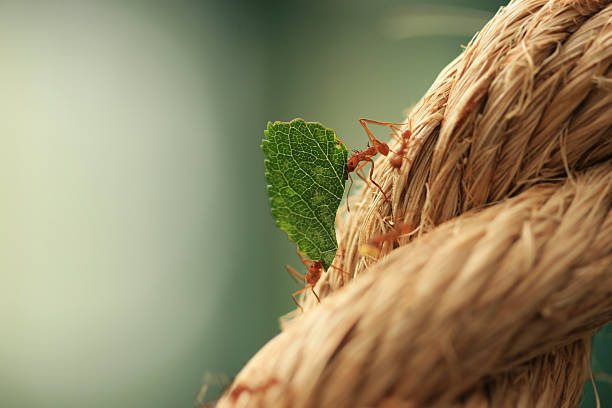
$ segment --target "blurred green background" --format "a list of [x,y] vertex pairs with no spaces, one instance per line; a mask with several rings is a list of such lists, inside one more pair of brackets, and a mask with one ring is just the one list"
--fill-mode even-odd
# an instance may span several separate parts
[[[294,246],[275,225],[269,213],[260,145],[266,122],[300,117],[333,127],[350,148],[362,148],[366,141],[356,119],[362,117],[393,121],[403,120],[403,110],[419,100],[442,68],[452,60],[504,1],[271,1],[189,1],[0,1],[0,195],[0,324],[0,407],[191,407],[206,372],[233,376],[257,349],[278,332],[277,317],[295,308],[289,293],[297,288],[284,269],[284,264],[300,265]],[[612,330],[598,337],[597,370],[610,372]],[[598,386],[605,406],[612,403],[612,387],[603,380]],[[584,406],[594,406],[590,384]]]

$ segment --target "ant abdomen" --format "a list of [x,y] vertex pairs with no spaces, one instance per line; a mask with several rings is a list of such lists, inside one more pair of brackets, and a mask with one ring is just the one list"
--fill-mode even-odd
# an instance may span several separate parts
[[379,143],[378,147],[377,145],[378,151],[379,153],[384,156],[387,156],[389,152],[389,148],[387,144],[385,143]]

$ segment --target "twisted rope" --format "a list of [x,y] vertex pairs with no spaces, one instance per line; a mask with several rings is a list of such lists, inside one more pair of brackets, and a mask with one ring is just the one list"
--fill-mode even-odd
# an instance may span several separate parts
[[[612,319],[612,9],[609,1],[514,0],[486,25],[460,56],[445,69],[409,116],[419,127],[400,172],[394,172],[387,158],[378,158],[374,177],[391,198],[386,202],[376,188],[364,187],[347,214],[339,214],[338,237],[341,251],[334,264],[345,272],[330,268],[316,287],[323,302],[303,299],[307,312],[290,322],[284,331],[260,350],[238,376],[218,406],[341,407],[410,407],[433,406],[466,407],[576,407],[589,372],[590,338],[595,331]],[[415,233],[383,245],[378,257],[362,256],[358,249],[372,238],[406,222],[418,228]]]

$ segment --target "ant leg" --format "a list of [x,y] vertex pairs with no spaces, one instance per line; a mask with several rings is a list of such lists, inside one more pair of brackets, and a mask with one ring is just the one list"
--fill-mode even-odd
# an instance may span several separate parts
[[[366,162],[354,171],[366,184],[369,184],[368,180],[360,173],[358,172],[368,163]],[[353,183],[353,179],[352,179],[349,174],[350,183],[349,188],[347,194],[347,200],[346,202],[347,206],[347,210],[350,214],[349,202],[349,199],[350,193]]]
[[401,125],[404,125],[405,127],[405,123],[402,124],[390,123],[388,125],[392,132],[390,135],[391,137],[395,137],[397,140],[401,140],[402,139],[401,134]]
[[[389,201],[386,195],[380,186],[372,179],[372,175],[374,162],[370,159],[364,161],[361,165],[353,171],[368,185],[368,180],[362,175],[358,172],[366,166],[368,162],[372,163],[372,167],[370,173],[370,179],[378,188],[382,193],[386,200]],[[346,202],[347,206],[347,210],[350,214],[349,200],[350,192],[353,184],[353,180],[349,173],[350,184],[348,189]]]
[[363,127],[367,134],[369,139],[372,144],[376,149],[376,151],[382,155],[387,156],[389,151],[388,145],[385,143],[379,141],[373,134],[369,129],[367,125],[368,122],[377,123],[377,122],[366,119],[359,119],[360,123]]
[[370,179],[374,185],[376,185],[380,191],[382,193],[385,200],[385,201],[389,201],[385,193],[379,184],[374,181],[372,177],[373,176],[374,164],[373,160],[372,159],[368,159],[365,161],[370,162],[371,162]]
[[303,308],[298,302],[296,298],[296,295],[305,291],[312,287],[309,286],[298,290],[293,293],[292,292],[292,297],[297,306],[299,307],[302,312],[304,312]]
[[343,269],[334,265],[330,265],[330,267],[334,268],[336,270],[341,273],[342,281],[343,283],[344,281],[344,276],[347,275],[348,275]]
[[368,137],[374,146],[376,146],[378,141],[372,133],[367,126],[367,123],[369,120],[361,118],[362,119],[359,119],[360,124],[363,126],[368,136]]
[[405,125],[405,123],[387,122],[378,121],[369,119],[361,118],[358,120],[363,123],[369,123],[383,126],[387,126],[392,127],[390,126],[400,127]]
[[391,137],[398,141],[401,141],[402,139],[401,135],[398,128],[393,127],[391,128],[392,132],[390,135]]
[[319,297],[314,290],[314,286],[312,285],[310,285],[310,289],[311,287],[312,292],[316,298],[319,303],[320,303],[320,299]]
[[355,169],[354,171],[367,185],[368,183],[368,182],[364,177],[364,176],[359,173],[368,163],[366,160],[365,162]]
[[388,199],[385,193],[380,186],[379,184],[374,181],[372,177],[374,165],[374,163],[372,159],[365,159],[364,163],[359,166],[355,171],[356,174],[367,184],[369,183],[367,179],[358,172],[369,163],[373,164],[372,165],[370,173],[370,178],[369,180],[380,190],[384,197],[387,202],[389,200]]
[[356,174],[367,184],[365,185],[369,185],[369,182],[360,172],[356,172]]
[[367,126],[367,123],[385,126],[389,127],[396,135],[402,126],[405,126],[405,123],[384,122],[368,119],[362,118],[358,120],[364,128],[370,139],[375,146],[377,144],[373,141],[378,141],[372,133]]
[[311,261],[306,258],[301,252],[297,251],[296,251],[299,256],[300,257],[303,264],[308,268],[311,266]]
[[408,157],[409,152],[413,149],[418,146],[423,146],[423,141],[419,140],[411,140],[405,142],[406,144],[405,152],[403,153],[402,158],[404,158],[410,162],[411,163],[413,162]]
[[402,134],[406,140],[410,138],[413,134],[425,126],[425,124],[427,123],[423,122],[416,126],[417,127],[413,129],[412,124],[412,120],[413,119],[409,118],[409,126],[408,133],[406,133],[406,131],[403,133]]
[[337,270],[338,271],[342,272],[344,271],[340,268],[334,265],[331,265],[329,266]]
[[352,176],[351,178],[349,173],[349,175],[350,183],[348,191],[346,196],[346,200],[347,212],[350,213],[349,202],[350,191],[352,187],[353,183],[353,181]]
[[288,265],[286,265],[286,269],[291,276],[299,283],[301,283],[305,282],[305,276],[296,271],[295,269]]
[[373,160],[368,158],[369,159],[363,159],[365,160],[363,164],[358,167],[355,171],[356,174],[364,180],[364,182],[368,183],[368,181],[358,172],[369,163],[371,163],[370,178],[369,180],[380,190],[384,197],[387,202],[389,200],[388,199],[385,193],[379,184],[374,181],[372,177],[373,174],[374,164]]

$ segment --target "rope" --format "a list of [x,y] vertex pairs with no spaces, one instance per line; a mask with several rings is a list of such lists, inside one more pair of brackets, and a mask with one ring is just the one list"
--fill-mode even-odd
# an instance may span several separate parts
[[[374,177],[391,199],[386,202],[378,189],[365,186],[353,201],[350,215],[339,211],[337,232],[340,250],[334,264],[344,272],[330,268],[317,285],[321,305],[309,294],[301,301],[307,311],[290,322],[281,333],[259,351],[237,377],[217,406],[310,407],[501,407],[575,407],[579,402],[584,382],[589,376],[590,339],[593,333],[612,318],[612,4],[608,1],[514,0],[497,14],[442,73],[409,115],[416,131],[400,172],[394,171],[386,156],[376,159]],[[404,222],[416,227],[414,233],[382,246],[377,257],[360,254],[360,247]]]

